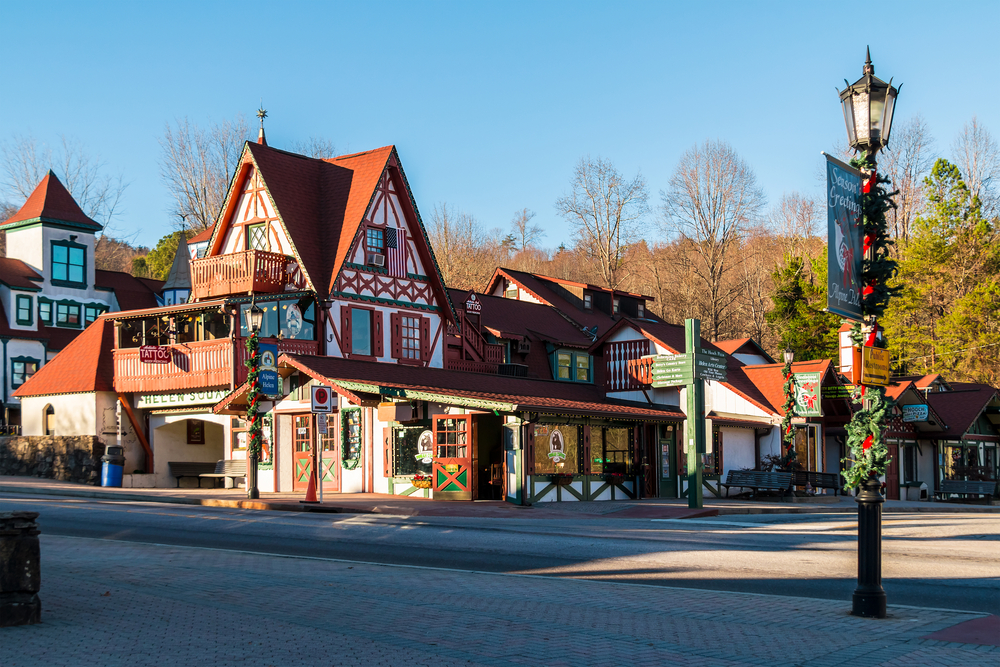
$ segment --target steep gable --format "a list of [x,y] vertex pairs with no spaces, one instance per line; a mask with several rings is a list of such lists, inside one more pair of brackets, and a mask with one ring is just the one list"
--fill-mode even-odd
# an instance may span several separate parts
[[0,225],[0,230],[12,229],[34,221],[61,223],[93,231],[99,231],[103,229],[101,225],[87,216],[69,192],[52,171],[51,169],[34,190],[19,211]]
[[43,366],[14,393],[15,397],[48,395],[102,391],[113,391],[113,357],[114,321],[100,318],[80,334],[50,361]]

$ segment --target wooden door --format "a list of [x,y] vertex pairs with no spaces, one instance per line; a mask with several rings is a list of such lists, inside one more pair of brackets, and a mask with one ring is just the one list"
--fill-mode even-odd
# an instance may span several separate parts
[[433,420],[435,455],[432,471],[433,477],[433,495],[434,499],[455,500],[473,500],[475,470],[473,458],[474,446],[471,417],[467,415],[434,415]]
[[659,472],[660,476],[659,485],[660,498],[679,498],[677,486],[678,464],[678,453],[675,443],[676,426],[672,425],[660,425],[656,426],[658,438]]
[[886,471],[885,479],[886,487],[886,500],[900,500],[899,461],[899,447],[898,443],[887,443],[888,453],[890,459]]
[[304,491],[308,488],[309,479],[312,474],[313,417],[311,413],[292,415],[293,425],[293,491]]
[[328,414],[328,430],[326,435],[319,434],[317,428],[317,435],[319,439],[322,464],[320,468],[324,491],[340,492],[341,488],[340,483],[340,451],[337,425],[339,421],[339,413]]

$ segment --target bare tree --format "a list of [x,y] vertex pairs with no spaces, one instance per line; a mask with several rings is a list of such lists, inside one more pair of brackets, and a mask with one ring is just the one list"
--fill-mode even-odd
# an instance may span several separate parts
[[[785,193],[777,204],[772,207],[768,214],[768,221],[772,231],[782,239],[785,251],[789,254],[798,256],[802,254],[802,248],[806,241],[816,235],[820,210],[816,201],[797,192]],[[763,230],[758,230],[758,234],[763,234]]]
[[989,219],[1000,213],[1000,194],[997,190],[997,185],[1000,180],[1000,148],[988,129],[980,125],[975,115],[963,128],[962,132],[952,144],[952,154],[972,195],[980,199],[984,217]]
[[893,237],[904,242],[909,238],[910,226],[924,206],[923,180],[932,167],[935,157],[931,151],[934,140],[922,116],[917,115],[907,121],[894,126],[890,146],[880,157],[879,170],[891,180],[891,188],[899,192],[894,198],[897,207],[887,213]]
[[88,152],[80,141],[62,136],[56,149],[39,142],[33,137],[26,135],[14,135],[11,140],[0,145],[0,158],[2,174],[2,186],[7,196],[12,199],[26,200],[50,169],[54,171],[86,214],[107,228],[119,212],[123,193],[128,185],[121,174],[113,175],[108,173],[107,164],[98,157]]
[[541,227],[531,224],[531,220],[536,216],[535,212],[527,208],[523,208],[522,210],[517,212],[511,222],[512,233],[509,238],[511,239],[514,250],[521,252],[525,251],[529,246],[533,246],[545,233]]
[[557,199],[556,210],[576,227],[578,247],[598,262],[597,266],[601,279],[607,287],[615,288],[627,278],[628,273],[623,258],[628,245],[637,237],[639,224],[648,212],[648,192],[645,180],[640,173],[627,181],[611,162],[600,157],[593,159],[588,156],[580,160],[575,170],[570,194]]
[[765,196],[751,167],[726,142],[709,140],[700,146],[694,146],[683,154],[666,191],[661,191],[663,219],[667,229],[691,241],[700,261],[693,263],[693,272],[702,281],[707,293],[707,332],[714,340],[718,340],[723,320],[730,307],[739,294],[739,281],[728,281],[728,273],[739,261],[738,252],[741,236],[758,218],[765,203]]
[[185,118],[176,121],[174,126],[168,123],[159,142],[162,150],[160,161],[161,175],[175,201],[174,212],[180,220],[180,227],[199,232],[212,226],[221,208],[246,140],[250,138],[249,128],[246,117],[241,114],[234,119],[222,121],[207,128],[201,128]]
[[296,142],[292,144],[290,150],[295,153],[318,159],[331,158],[337,155],[336,149],[334,143],[328,139],[316,136],[311,136],[308,140]]
[[443,203],[436,206],[432,214],[429,236],[445,284],[450,287],[465,289],[483,289],[496,267],[504,263],[507,258],[507,252],[499,229],[485,230],[474,216]]

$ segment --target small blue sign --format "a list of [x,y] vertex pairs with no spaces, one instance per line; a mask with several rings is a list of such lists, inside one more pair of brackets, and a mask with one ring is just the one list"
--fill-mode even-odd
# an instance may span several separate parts
[[280,381],[277,369],[277,345],[272,343],[261,343],[259,347],[260,353],[260,370],[258,378],[261,392],[270,397],[276,397],[280,395]]
[[928,420],[929,412],[928,405],[924,404],[917,404],[913,405],[906,405],[902,406],[903,420],[905,422],[924,422]]

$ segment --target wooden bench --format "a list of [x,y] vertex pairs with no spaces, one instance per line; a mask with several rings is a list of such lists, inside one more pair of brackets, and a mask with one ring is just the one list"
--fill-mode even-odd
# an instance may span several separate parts
[[759,489],[782,491],[782,497],[785,491],[790,488],[792,480],[792,472],[771,472],[747,470],[729,470],[726,482],[719,485],[726,487],[726,498],[730,487],[750,488],[753,492],[753,498],[755,498]]
[[837,496],[842,487],[839,473],[826,473],[811,471],[792,471],[793,486],[805,487],[808,485],[815,489],[834,489]]
[[201,478],[227,479],[232,478],[246,478],[247,472],[247,464],[246,460],[220,460],[215,465],[214,472],[208,473],[203,473],[197,476]]
[[177,486],[179,489],[179,482],[182,477],[199,477],[203,474],[213,472],[216,468],[217,464],[212,462],[169,462],[168,464],[171,475],[177,479]]
[[936,495],[984,495],[985,503],[989,504],[996,488],[997,482],[993,481],[944,480],[942,480]]

